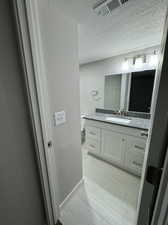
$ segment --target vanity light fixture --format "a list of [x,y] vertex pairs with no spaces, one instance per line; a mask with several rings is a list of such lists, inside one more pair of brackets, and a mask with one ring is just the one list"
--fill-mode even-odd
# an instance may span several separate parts
[[157,56],[156,52],[155,50],[153,55],[150,55],[149,61],[149,65],[152,66],[156,66],[158,62],[158,54]]
[[132,69],[132,65],[135,69],[139,69],[142,68],[144,64],[148,63],[149,66],[156,66],[158,62],[158,55],[155,49],[154,53],[151,54],[151,53],[142,54],[136,55],[132,57],[129,57],[125,58],[125,60],[122,65],[122,70],[124,71],[128,71],[131,67]]

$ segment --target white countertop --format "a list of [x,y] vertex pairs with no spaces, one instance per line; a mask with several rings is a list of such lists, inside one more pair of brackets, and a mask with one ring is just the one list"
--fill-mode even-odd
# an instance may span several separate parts
[[114,124],[130,127],[141,129],[147,130],[149,129],[150,121],[149,119],[146,119],[134,117],[123,116],[111,114],[96,113],[94,114],[90,114],[83,116],[84,119],[100,121],[101,122],[109,123]]

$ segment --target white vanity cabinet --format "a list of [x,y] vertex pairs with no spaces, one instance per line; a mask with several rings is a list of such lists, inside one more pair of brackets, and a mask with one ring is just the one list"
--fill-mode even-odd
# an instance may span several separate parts
[[137,175],[141,175],[144,158],[146,143],[146,138],[144,133],[148,132],[140,129],[134,128],[113,124],[90,120],[86,120],[85,126],[86,132],[86,141],[85,146],[89,152],[115,165],[119,166],[119,167]]

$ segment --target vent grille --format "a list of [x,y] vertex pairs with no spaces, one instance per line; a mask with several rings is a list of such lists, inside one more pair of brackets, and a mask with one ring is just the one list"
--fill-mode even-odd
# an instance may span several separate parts
[[97,15],[105,16],[109,14],[115,9],[119,7],[129,1],[130,0],[98,0],[93,6],[92,8],[95,12]]
[[108,4],[107,2],[107,6],[109,10],[110,11],[111,11],[120,6],[120,4],[118,0],[114,0],[110,1]]
[[98,7],[103,5],[103,4],[107,2],[107,0],[98,0],[93,6],[92,8],[94,9],[98,8]]
[[120,0],[123,5],[125,3],[129,0]]

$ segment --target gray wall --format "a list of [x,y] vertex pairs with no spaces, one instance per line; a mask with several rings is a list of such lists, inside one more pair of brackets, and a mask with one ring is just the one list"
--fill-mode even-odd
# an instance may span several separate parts
[[26,101],[26,96],[24,88],[23,72],[21,68],[20,57],[17,46],[16,34],[14,28],[12,13],[10,5],[11,1],[7,0],[0,0],[0,28],[1,32],[0,39],[0,115],[0,224],[9,225],[41,225],[45,223],[45,217],[41,190],[35,157],[35,153],[34,144],[31,132],[32,132],[30,125],[30,119]]
[[54,143],[55,154],[58,173],[58,180],[59,202],[60,204],[82,178],[82,165],[80,139],[80,123],[79,82],[78,48],[77,24],[72,21],[60,12],[57,8],[56,1],[52,1],[38,0],[39,9],[40,29],[41,33],[46,73],[47,78],[51,110],[50,120],[53,120],[54,112],[58,111],[65,110],[67,122],[65,124],[55,127],[53,123]]

